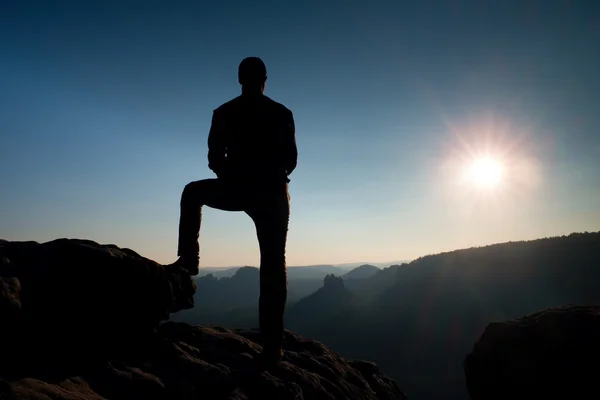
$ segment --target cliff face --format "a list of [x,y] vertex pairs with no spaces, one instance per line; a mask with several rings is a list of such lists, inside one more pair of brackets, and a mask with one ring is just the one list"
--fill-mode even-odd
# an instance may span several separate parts
[[257,330],[233,331],[221,328],[193,327],[183,323],[165,322],[170,314],[193,306],[194,283],[187,275],[168,269],[129,250],[82,240],[61,239],[45,243],[0,241],[0,382],[0,399],[51,399],[63,400],[86,399],[260,399],[267,398],[290,399],[405,399],[404,395],[395,382],[383,375],[374,364],[362,361],[348,361],[321,344],[286,331],[284,359],[276,366],[266,367],[257,359],[261,349]]
[[489,324],[465,361],[464,366],[468,389],[472,400],[537,399],[591,399],[600,397],[600,389],[597,384],[597,378],[600,373],[600,368],[597,361],[600,357],[600,306],[566,306],[544,310],[513,320]]

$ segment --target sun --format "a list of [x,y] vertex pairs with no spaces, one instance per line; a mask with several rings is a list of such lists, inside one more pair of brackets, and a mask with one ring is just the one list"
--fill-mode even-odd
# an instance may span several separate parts
[[497,187],[501,184],[503,176],[503,165],[499,160],[488,156],[486,157],[481,157],[473,159],[466,167],[464,174],[467,181],[479,188],[490,189]]
[[510,215],[514,212],[518,212],[536,204],[541,194],[540,190],[544,184],[542,156],[538,151],[546,146],[537,141],[536,127],[525,120],[516,121],[496,114],[492,111],[469,115],[453,121],[443,116],[447,131],[440,132],[439,157],[435,170],[434,189],[447,201],[449,215],[461,216],[467,218],[472,222],[484,221]]

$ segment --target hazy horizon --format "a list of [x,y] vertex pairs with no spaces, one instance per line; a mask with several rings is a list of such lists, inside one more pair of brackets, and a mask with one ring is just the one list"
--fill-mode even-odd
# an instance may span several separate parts
[[[363,265],[372,265],[378,268],[383,268],[382,265],[389,266],[399,262],[409,262],[413,260],[395,260],[393,261],[380,262],[362,261],[345,263],[331,264],[324,264],[324,263],[304,265],[287,265],[287,268],[302,267],[302,268],[311,267],[319,267],[328,266],[346,268],[352,268],[357,267]],[[258,264],[254,265],[249,265],[237,266],[233,265],[223,266],[209,266],[209,265],[202,267],[205,269],[219,269],[240,268],[248,266],[253,267],[258,267]]]
[[[279,3],[226,1],[210,4],[183,1],[139,3],[135,2],[5,1],[0,7],[0,174],[3,184],[0,231],[2,239],[46,241],[61,237],[88,239],[129,248],[164,264],[175,260],[180,193],[187,182],[215,176],[207,168],[206,143],[212,110],[238,94],[237,65],[245,56],[259,56],[267,63],[268,79],[265,94],[289,107],[295,115],[299,154],[297,170],[290,176],[291,218],[287,252],[287,265],[345,264],[365,260],[378,263],[464,248],[598,230],[600,226],[600,80],[596,78],[600,65],[598,16],[600,3],[547,1],[459,2],[380,2],[367,6],[362,2],[312,1]],[[205,209],[201,235],[201,266],[258,265],[259,253],[253,222],[244,214]]]

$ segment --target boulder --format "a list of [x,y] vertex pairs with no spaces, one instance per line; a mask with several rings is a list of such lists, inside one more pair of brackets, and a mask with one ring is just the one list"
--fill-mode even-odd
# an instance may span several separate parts
[[0,318],[1,324],[0,339],[15,336],[20,337],[25,349],[16,349],[14,341],[0,340],[0,350],[9,342],[6,352],[16,352],[18,359],[25,363],[23,356],[29,351],[39,358],[40,352],[62,351],[63,347],[89,346],[93,342],[100,353],[104,347],[112,348],[115,340],[122,343],[126,337],[136,339],[140,334],[150,332],[174,312],[193,307],[194,282],[186,272],[167,268],[128,249],[123,249],[113,245],[101,245],[93,241],[72,239],[58,239],[44,243],[0,241]]
[[486,329],[464,362],[464,367],[469,394],[472,400],[539,399],[559,398],[563,399],[600,398],[600,388],[595,381],[600,374],[600,367],[597,361],[600,357],[600,306],[567,306],[544,310],[514,320],[492,323]]

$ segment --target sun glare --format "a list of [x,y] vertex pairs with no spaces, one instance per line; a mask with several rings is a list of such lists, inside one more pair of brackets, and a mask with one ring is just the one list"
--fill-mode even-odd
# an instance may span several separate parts
[[481,157],[473,160],[467,167],[465,172],[465,176],[468,181],[478,187],[490,189],[498,186],[502,180],[503,170],[501,162],[491,157]]
[[497,116],[490,112],[466,118],[460,121],[445,120],[448,136],[441,141],[441,153],[436,190],[442,191],[449,207],[450,215],[467,217],[471,221],[487,221],[497,218],[501,219],[535,204],[541,193],[537,190],[542,184],[542,166],[540,160],[536,159],[537,147],[545,147],[535,140],[534,127],[524,122],[518,124],[510,119]]

